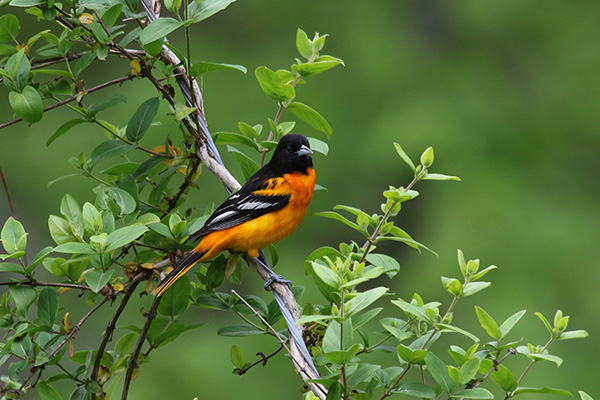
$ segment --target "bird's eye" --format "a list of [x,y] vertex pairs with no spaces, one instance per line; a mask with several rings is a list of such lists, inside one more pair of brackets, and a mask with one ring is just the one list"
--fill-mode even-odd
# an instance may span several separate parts
[[293,149],[291,147],[287,147],[286,150],[287,153],[292,153]]

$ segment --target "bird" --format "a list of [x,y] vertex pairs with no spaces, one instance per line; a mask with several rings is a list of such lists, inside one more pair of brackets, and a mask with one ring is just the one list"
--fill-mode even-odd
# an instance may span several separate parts
[[189,238],[200,240],[189,255],[188,253],[151,293],[160,296],[177,280],[196,264],[216,257],[223,251],[228,250],[233,253],[245,253],[269,273],[270,278],[264,286],[268,289],[273,281],[291,283],[282,277],[276,274],[263,262],[258,258],[259,251],[288,236],[297,228],[303,219],[313,195],[316,178],[309,141],[301,134],[290,133],[281,137],[270,161],[260,169],[236,192],[230,195],[213,213],[201,228]]

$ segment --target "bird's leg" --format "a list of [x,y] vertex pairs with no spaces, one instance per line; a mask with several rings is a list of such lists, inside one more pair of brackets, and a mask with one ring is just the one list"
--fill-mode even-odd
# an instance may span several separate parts
[[258,257],[252,258],[255,263],[268,273],[269,277],[264,286],[265,290],[269,291],[272,290],[271,285],[275,282],[287,285],[290,289],[292,286],[292,282],[286,279],[282,276],[277,274],[264,262]]

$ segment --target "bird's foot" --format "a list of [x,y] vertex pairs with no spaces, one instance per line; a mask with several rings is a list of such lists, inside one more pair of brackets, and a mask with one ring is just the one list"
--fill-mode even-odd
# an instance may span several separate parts
[[272,291],[272,284],[276,282],[282,284],[287,285],[291,290],[292,284],[293,283],[282,276],[277,274],[272,274],[269,279],[268,279],[264,285],[264,289],[268,291]]

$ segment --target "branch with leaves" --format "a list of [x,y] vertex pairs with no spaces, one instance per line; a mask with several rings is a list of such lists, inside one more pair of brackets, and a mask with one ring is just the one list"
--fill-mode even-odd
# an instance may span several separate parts
[[[333,128],[317,110],[299,100],[298,88],[313,76],[344,64],[339,58],[322,54],[327,36],[316,34],[312,39],[300,28],[296,33],[296,46],[301,58],[287,69],[258,68],[253,72],[264,94],[274,102],[274,118],[264,118],[264,124],[238,122],[238,132],[209,133],[202,94],[196,80],[208,72],[226,70],[246,73],[245,66],[194,61],[189,25],[201,22],[232,4],[233,0],[164,3],[170,17],[161,16],[159,2],[144,0],[140,3],[104,1],[54,3],[44,0],[11,0],[9,6],[25,8],[45,29],[25,39],[18,16],[7,13],[0,20],[0,77],[8,92],[8,103],[18,118],[0,125],[1,130],[22,121],[37,124],[48,110],[63,107],[65,120],[46,141],[47,147],[83,130],[109,137],[93,149],[87,149],[68,160],[76,172],[56,178],[49,184],[60,185],[70,179],[86,179],[97,184],[89,198],[81,201],[65,193],[58,212],[47,220],[54,245],[39,250],[30,263],[26,257],[28,233],[19,221],[9,217],[0,233],[3,248],[0,286],[7,289],[0,298],[0,324],[4,330],[1,346],[0,365],[8,364],[8,374],[1,378],[1,394],[15,398],[35,388],[43,399],[65,398],[51,384],[58,376],[71,382],[70,399],[114,398],[119,378],[125,378],[121,398],[128,399],[132,381],[154,350],[205,324],[188,324],[180,318],[191,305],[236,313],[244,323],[220,328],[219,333],[226,336],[271,334],[281,347],[248,366],[240,346],[233,345],[231,352],[235,370],[245,372],[279,353],[286,346],[296,370],[310,389],[305,398],[350,399],[384,398],[397,393],[418,397],[490,398],[490,381],[498,385],[506,399],[525,393],[566,393],[558,389],[519,386],[535,363],[549,361],[559,365],[563,360],[547,352],[550,345],[560,340],[586,337],[586,331],[566,331],[568,318],[557,312],[553,326],[540,314],[552,337],[544,346],[507,341],[507,335],[526,312],[518,311],[499,325],[480,307],[475,308],[478,323],[493,340],[482,345],[476,335],[451,323],[458,301],[490,286],[479,280],[494,267],[479,270],[479,261],[458,256],[462,279],[442,277],[443,288],[453,296],[445,314],[439,314],[440,302],[426,302],[416,293],[409,302],[399,298],[387,303],[392,317],[374,320],[384,307],[372,307],[392,295],[384,284],[361,292],[360,284],[398,275],[400,266],[395,259],[376,250],[382,241],[397,241],[419,250],[431,251],[390,220],[401,212],[402,204],[419,196],[413,187],[425,180],[455,180],[459,178],[428,172],[435,160],[432,147],[424,151],[417,166],[397,143],[396,151],[415,174],[408,186],[386,189],[380,215],[344,205],[318,215],[342,222],[362,236],[363,246],[354,241],[318,249],[309,256],[305,269],[325,299],[325,304],[297,304],[304,288],[273,284],[275,300],[218,292],[224,281],[240,282],[241,258],[220,256],[177,281],[161,298],[149,299],[135,324],[120,328],[118,323],[139,287],[143,296],[193,246],[185,241],[202,226],[212,211],[211,203],[202,208],[185,205],[189,191],[200,187],[203,169],[212,172],[230,192],[240,188],[237,180],[222,163],[217,146],[227,146],[247,179],[257,171],[281,136],[297,129],[313,129],[329,139]],[[101,102],[97,96],[103,89],[139,78],[157,91],[151,99],[133,98],[137,108],[123,127],[113,121],[111,111],[127,102],[123,92]],[[107,303],[115,305],[97,347],[74,351],[73,342],[83,333],[84,323]],[[169,124],[182,134],[156,141],[145,135],[156,123],[162,101],[169,110]],[[458,341],[449,348],[453,363],[448,366],[435,347],[440,336],[453,332],[475,343],[466,349]],[[105,61],[117,75],[96,86],[86,89],[85,79],[93,65]],[[502,363],[513,350],[531,361],[518,378]],[[71,301],[87,302],[88,309],[73,327],[69,322]],[[377,352],[395,352],[399,362],[389,366],[378,365]],[[329,153],[326,142],[310,136],[311,149],[323,155]],[[180,32],[186,38],[183,51],[165,39]],[[311,353],[307,352],[294,324],[309,324],[302,329]],[[279,257],[273,248],[265,250],[269,264],[275,265]],[[371,341],[373,327],[386,330],[383,338]],[[287,340],[276,331],[278,324],[289,328]],[[53,277],[49,282],[38,279],[42,268]],[[266,274],[249,259],[250,266],[266,280]],[[176,87],[183,93],[184,103],[179,102]],[[312,355],[323,376],[314,368]],[[8,182],[2,181],[8,196]]]

